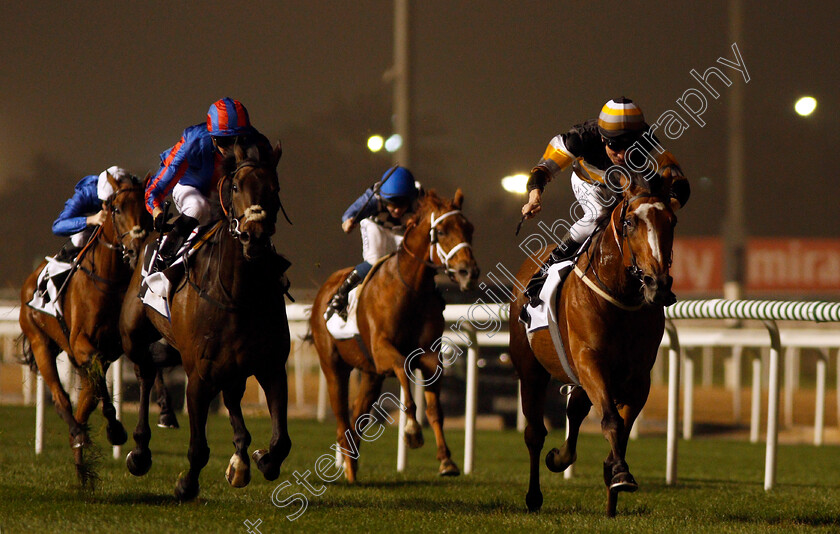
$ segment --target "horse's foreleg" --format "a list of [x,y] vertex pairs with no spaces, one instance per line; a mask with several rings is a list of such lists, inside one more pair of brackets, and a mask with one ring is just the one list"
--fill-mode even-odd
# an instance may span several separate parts
[[250,481],[250,460],[248,454],[248,448],[251,442],[251,436],[246,428],[241,408],[241,401],[245,388],[245,379],[241,382],[225,389],[223,393],[223,399],[228,412],[234,435],[235,454],[231,457],[225,475],[230,485],[234,487],[245,487]]
[[126,464],[129,471],[136,476],[144,476],[152,466],[152,456],[149,446],[151,435],[151,429],[148,422],[150,392],[154,383],[155,373],[155,368],[151,361],[147,361],[140,364],[135,364],[135,372],[140,388],[140,397],[138,413],[138,420],[133,435],[135,442],[135,448],[126,456]]
[[272,421],[272,435],[268,450],[262,449],[254,451],[253,458],[258,468],[267,480],[274,480],[279,477],[281,465],[288,455],[292,445],[287,425],[288,386],[285,367],[284,363],[255,375],[264,392]]
[[[439,401],[441,385],[440,379],[425,384],[426,418],[435,435],[437,450],[437,458],[440,462],[439,475],[444,476],[460,476],[460,470],[451,458],[451,453],[446,442],[443,430],[444,415],[442,407]],[[429,353],[421,359],[421,365],[424,377],[434,377],[438,367],[438,353]]]
[[175,495],[181,501],[187,501],[195,499],[198,495],[200,490],[199,481],[200,472],[208,461],[210,452],[206,437],[206,426],[210,402],[218,391],[202,379],[197,371],[190,374],[187,389],[187,401],[190,426],[190,443],[188,451],[188,457],[190,465],[189,470],[179,476],[175,488]]
[[576,461],[576,445],[579,434],[580,426],[589,412],[592,404],[582,387],[576,387],[571,390],[566,409],[567,421],[569,428],[569,434],[561,450],[552,449],[546,457],[546,464],[549,469],[554,472],[562,472]]
[[[639,487],[630,473],[623,454],[624,448],[622,438],[625,432],[624,420],[619,414],[614,400],[615,396],[607,379],[607,372],[600,369],[595,365],[585,366],[579,364],[580,379],[593,404],[598,406],[602,414],[601,426],[603,435],[610,444],[610,452],[604,463],[603,469],[604,481],[607,488],[608,499],[606,512],[609,517],[614,517],[616,510],[618,493],[624,491],[633,492]],[[577,362],[596,362],[600,359],[597,354],[581,351],[577,358]]]
[[405,441],[409,448],[413,449],[421,447],[424,443],[424,439],[422,433],[422,428],[416,418],[416,404],[412,396],[412,386],[413,382],[408,377],[403,364],[405,360],[394,348],[389,345],[390,349],[395,353],[394,361],[398,363],[393,369],[404,393],[402,401],[405,407],[404,411],[406,415]]

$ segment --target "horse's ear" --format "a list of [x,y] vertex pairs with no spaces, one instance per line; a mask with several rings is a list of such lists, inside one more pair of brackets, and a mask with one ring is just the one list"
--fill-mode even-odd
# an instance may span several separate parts
[[453,206],[457,209],[462,209],[464,197],[464,195],[460,187],[456,191],[453,201]]
[[234,153],[236,162],[238,163],[247,159],[248,156],[244,147],[238,143],[234,143]]
[[418,188],[418,197],[417,195],[418,200],[421,199],[423,199],[426,195],[426,191],[422,185],[421,184]]
[[143,181],[144,189],[145,189],[148,184],[149,184],[151,179],[152,179],[153,175],[152,171],[148,171]]
[[107,180],[113,188],[115,192],[119,189],[119,185],[117,180],[108,172],[106,170],[106,176]]
[[272,153],[272,157],[271,161],[274,168],[276,168],[282,156],[282,147],[281,142],[279,139],[277,143],[274,147]]

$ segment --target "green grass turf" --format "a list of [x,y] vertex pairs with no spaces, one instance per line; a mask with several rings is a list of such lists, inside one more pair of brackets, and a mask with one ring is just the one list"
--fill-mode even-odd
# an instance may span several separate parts
[[[153,429],[152,447],[154,463],[147,476],[138,479],[127,472],[124,460],[112,461],[110,447],[106,447],[102,415],[92,418],[93,437],[102,447],[99,486],[95,492],[82,492],[76,480],[65,426],[49,408],[43,455],[36,457],[33,451],[34,408],[0,407],[0,532],[120,532],[191,532],[248,532],[243,522],[261,520],[261,533],[278,532],[599,532],[840,532],[840,447],[780,446],[777,487],[769,493],[763,490],[764,445],[705,438],[679,444],[679,483],[674,487],[665,487],[665,440],[661,437],[644,437],[629,444],[628,462],[641,488],[637,493],[620,495],[616,519],[604,518],[606,494],[602,479],[602,464],[608,445],[600,435],[582,435],[573,480],[541,469],[544,505],[540,514],[527,514],[524,500],[528,479],[528,456],[521,434],[513,431],[478,431],[474,474],[451,478],[438,478],[432,431],[425,429],[426,446],[409,452],[408,468],[402,475],[396,472],[396,430],[391,426],[376,442],[363,444],[358,484],[350,487],[343,480],[326,486],[322,496],[309,496],[309,507],[294,523],[285,518],[297,507],[279,508],[271,503],[272,490],[286,480],[294,482],[293,472],[312,471],[317,457],[327,453],[334,437],[334,424],[295,419],[289,423],[293,447],[278,480],[268,483],[254,467],[251,485],[243,489],[230,488],[223,473],[233,449],[228,419],[213,415],[207,425],[212,457],[201,475],[201,493],[198,501],[179,505],[172,493],[177,474],[187,468],[188,432],[184,415],[181,430]],[[253,438],[251,449],[267,445],[271,421],[261,417],[245,418]],[[455,462],[463,465],[463,431],[452,428],[447,434]],[[550,432],[545,451],[561,443],[563,431]],[[137,416],[130,412],[123,417],[130,435]],[[288,489],[278,494],[284,499],[297,490]],[[322,486],[313,473],[309,478],[316,486]]]

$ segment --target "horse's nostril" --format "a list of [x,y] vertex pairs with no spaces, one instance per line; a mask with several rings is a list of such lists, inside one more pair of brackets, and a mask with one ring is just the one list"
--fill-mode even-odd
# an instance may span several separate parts
[[469,277],[470,272],[466,269],[461,269],[459,270],[458,271],[458,275],[464,277]]
[[249,232],[242,232],[240,235],[240,241],[244,244],[246,244],[250,242],[251,237]]
[[655,285],[655,280],[652,276],[646,275],[643,278],[643,282],[645,286],[651,286]]

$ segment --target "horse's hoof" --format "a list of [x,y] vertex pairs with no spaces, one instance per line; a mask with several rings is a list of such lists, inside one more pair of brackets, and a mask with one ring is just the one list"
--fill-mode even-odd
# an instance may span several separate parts
[[456,476],[460,475],[460,471],[457,466],[451,459],[447,458],[442,461],[439,468],[439,476]]
[[422,447],[424,444],[424,440],[423,436],[422,431],[418,425],[415,432],[409,432],[407,428],[404,437],[406,445],[411,449],[416,449]]
[[143,452],[138,452],[136,449],[129,452],[126,458],[126,465],[130,473],[135,476],[142,476],[148,473],[152,464],[152,457],[151,452],[148,448]]
[[179,424],[176,415],[172,412],[162,412],[159,416],[157,426],[161,428],[174,429],[179,429]]
[[182,502],[194,500],[199,495],[199,484],[190,482],[189,477],[183,473],[180,474],[174,492],[177,499]]
[[128,436],[123,424],[119,421],[115,421],[115,424],[108,424],[106,431],[109,442],[113,445],[122,445],[126,443]]
[[628,472],[616,474],[612,479],[609,489],[610,492],[634,492],[638,489],[638,485],[633,476]]
[[540,511],[543,501],[543,497],[542,492],[538,491],[534,493],[530,492],[526,495],[526,504],[530,513],[535,513]]
[[76,436],[71,436],[70,445],[72,449],[77,449],[82,448],[88,445],[87,435],[86,432],[79,432],[81,433],[74,435]]
[[232,487],[239,488],[247,486],[251,479],[250,470],[249,465],[236,454],[234,454],[231,458],[225,473],[227,480]]
[[552,448],[547,454],[545,458],[545,464],[550,471],[557,473],[565,471],[575,460],[575,457],[570,461],[563,460],[560,450],[556,448]]
[[252,459],[263,474],[267,481],[271,481],[275,480],[279,477],[280,471],[280,467],[271,462],[271,456],[267,449],[257,449],[252,454]]

